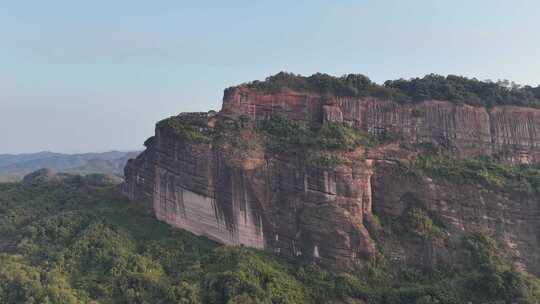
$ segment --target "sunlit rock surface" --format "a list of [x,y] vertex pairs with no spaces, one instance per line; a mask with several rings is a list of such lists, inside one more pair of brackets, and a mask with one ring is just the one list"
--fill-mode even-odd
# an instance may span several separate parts
[[[229,245],[242,245],[266,249],[279,255],[317,260],[340,267],[353,267],[375,258],[382,248],[397,266],[411,264],[428,267],[442,264],[459,266],[462,252],[450,248],[467,232],[479,230],[487,232],[505,246],[517,266],[534,273],[540,273],[539,246],[540,211],[538,197],[520,190],[486,187],[471,185],[459,186],[401,173],[398,169],[397,161],[405,161],[429,147],[442,150],[457,158],[469,158],[484,155],[497,157],[508,163],[536,163],[540,161],[540,110],[513,106],[477,107],[443,101],[428,101],[404,104],[370,97],[354,98],[321,96],[292,92],[264,93],[239,86],[225,91],[222,112],[214,113],[183,114],[197,116],[207,124],[201,128],[211,130],[222,120],[244,116],[254,120],[264,120],[276,114],[318,126],[331,121],[344,122],[368,133],[388,139],[388,144],[370,149],[351,165],[325,169],[310,165],[286,154],[275,155],[266,150],[248,130],[241,134],[251,149],[234,148],[226,143],[214,141],[196,143],[179,138],[158,125],[154,136],[145,143],[147,149],[135,159],[129,161],[125,169],[126,181],[123,189],[132,200],[145,204],[156,217],[172,225]],[[447,229],[448,243],[424,241],[405,243],[398,239],[381,236],[377,217],[398,218],[411,201],[436,214]]]

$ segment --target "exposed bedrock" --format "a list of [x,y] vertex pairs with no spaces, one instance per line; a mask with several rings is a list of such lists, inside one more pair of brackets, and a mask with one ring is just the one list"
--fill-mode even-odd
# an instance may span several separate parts
[[374,207],[374,213],[382,218],[395,220],[403,214],[406,209],[416,205],[426,209],[445,229],[444,242],[436,240],[422,240],[413,241],[409,238],[390,237],[381,242],[385,252],[392,257],[392,262],[402,266],[413,265],[422,267],[432,267],[438,265],[446,265],[450,267],[459,267],[464,265],[463,252],[459,250],[462,237],[468,233],[481,231],[491,236],[501,244],[501,253],[513,261],[518,268],[537,274],[540,274],[540,204],[537,195],[524,189],[472,184],[455,184],[441,178],[434,179],[409,172],[405,173],[394,162],[378,161],[372,183]]
[[512,106],[497,106],[490,108],[480,107],[443,101],[430,100],[412,104],[402,104],[389,100],[382,100],[372,97],[332,97],[297,93],[293,92],[285,93],[268,94],[242,87],[227,90],[224,98],[223,113],[234,113],[247,115],[258,119],[278,114],[297,120],[304,120],[317,124],[324,119],[332,121],[343,121],[372,134],[384,134],[395,137],[405,143],[418,145],[433,144],[461,158],[483,155],[495,156],[513,163],[536,163],[540,161],[540,109]]
[[158,128],[156,135],[142,155],[130,161],[126,169],[126,190],[133,200],[144,200],[150,205],[157,218],[170,224],[230,245],[244,245],[259,248],[265,248],[284,256],[315,258],[346,267],[350,266],[360,257],[368,258],[375,253],[374,243],[364,225],[371,215],[371,170],[369,161],[359,167],[328,170],[307,167],[300,164],[296,158],[261,158],[253,164],[254,160],[248,157],[244,158],[247,162],[234,162],[224,156],[223,151],[214,148],[209,144],[191,144],[177,140]]
[[[263,248],[283,256],[316,260],[342,268],[350,268],[375,258],[383,251],[395,265],[414,265],[428,267],[444,264],[460,266],[463,252],[454,249],[465,234],[472,231],[486,231],[505,247],[509,257],[520,267],[536,274],[540,273],[539,201],[536,195],[521,190],[473,185],[456,185],[440,180],[399,172],[399,161],[407,161],[428,147],[441,150],[457,158],[469,158],[482,155],[493,156],[510,163],[536,163],[540,161],[540,110],[515,106],[478,107],[442,101],[428,101],[404,104],[368,97],[358,98],[332,97],[286,92],[268,94],[239,87],[226,90],[221,113],[187,114],[201,116],[204,122],[195,129],[213,133],[216,125],[226,120],[239,121],[243,115],[255,121],[279,115],[314,126],[337,121],[389,140],[383,147],[375,147],[348,164],[328,168],[312,165],[291,153],[271,153],[261,139],[245,130],[237,135],[246,146],[237,146],[216,135],[208,140],[189,140],[178,136],[158,124],[155,135],[146,142],[146,150],[126,165],[124,191],[134,201],[142,203],[160,220],[225,244]],[[397,221],[412,203],[418,204],[444,227],[444,242],[425,239],[411,242],[383,234],[377,219]]]

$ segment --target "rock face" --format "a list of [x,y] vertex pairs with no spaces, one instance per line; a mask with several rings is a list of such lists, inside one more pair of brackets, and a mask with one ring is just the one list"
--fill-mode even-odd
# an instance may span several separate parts
[[374,244],[363,224],[371,214],[371,193],[370,178],[372,173],[368,162],[361,168],[345,168],[330,171],[316,168],[305,167],[294,158],[267,157],[263,153],[258,159],[249,155],[243,155],[238,159],[228,156],[226,152],[207,143],[193,144],[178,139],[165,130],[158,127],[155,136],[147,144],[147,150],[136,159],[129,161],[126,170],[126,191],[130,199],[149,202],[157,218],[173,225],[229,245],[244,245],[259,248],[267,248],[279,254],[287,256],[327,259],[332,263],[350,267],[357,257],[369,257],[375,252]]
[[393,162],[378,161],[372,183],[374,207],[374,213],[395,220],[409,207],[414,204],[420,204],[444,226],[449,238],[443,243],[433,241],[421,242],[392,238],[386,239],[382,245],[386,253],[393,257],[393,262],[399,265],[432,266],[443,265],[458,266],[463,259],[462,252],[457,249],[461,239],[467,232],[483,231],[499,242],[504,252],[515,264],[518,268],[538,275],[540,271],[540,209],[537,195],[519,187],[512,188],[474,184],[454,184],[442,179],[435,179],[410,173],[402,173]]
[[[228,139],[216,135],[209,140],[195,141],[174,133],[170,128],[157,124],[155,136],[146,141],[146,150],[126,165],[124,190],[131,200],[144,203],[157,218],[175,226],[226,244],[263,248],[284,256],[314,259],[339,267],[354,267],[377,257],[381,248],[390,253],[394,262],[431,267],[443,263],[458,265],[461,252],[449,249],[448,243],[456,242],[467,232],[478,230],[486,231],[507,247],[510,255],[520,267],[534,273],[540,273],[540,210],[537,196],[524,192],[470,185],[460,187],[441,181],[395,173],[397,161],[406,161],[427,148],[442,150],[457,158],[469,158],[484,155],[496,157],[508,163],[540,163],[540,110],[510,106],[497,106],[490,109],[442,101],[426,101],[409,105],[370,97],[354,98],[321,96],[294,92],[264,93],[241,86],[226,90],[220,113],[181,114],[180,119],[198,119],[198,130],[204,134],[215,134],[218,125],[247,118],[257,122],[278,115],[313,126],[319,126],[329,122],[341,122],[389,141],[387,145],[367,151],[360,149],[343,153],[344,157],[357,161],[331,168],[309,164],[290,153],[272,153],[249,127]],[[405,243],[395,238],[375,237],[381,234],[376,217],[397,219],[407,207],[411,198],[440,219],[449,234],[445,245],[428,241]]]
[[247,115],[253,118],[259,119],[278,114],[296,120],[304,120],[315,123],[325,120],[346,122],[358,128],[374,134],[386,134],[409,144],[434,144],[448,151],[457,157],[466,158],[482,155],[496,156],[514,163],[540,163],[540,109],[511,106],[496,106],[489,109],[444,101],[429,100],[413,104],[402,104],[389,100],[382,100],[372,97],[332,97],[295,93],[284,93],[270,94],[240,87],[227,90],[223,103],[223,112]]

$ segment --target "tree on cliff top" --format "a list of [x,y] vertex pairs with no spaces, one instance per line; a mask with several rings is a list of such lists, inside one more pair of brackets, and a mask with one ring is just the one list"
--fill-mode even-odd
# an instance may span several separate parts
[[253,89],[270,93],[274,93],[286,90],[323,95],[361,97],[370,96],[393,100],[404,103],[411,102],[418,102],[426,100],[447,100],[453,102],[490,107],[496,105],[510,105],[540,107],[540,87],[520,86],[508,81],[481,81],[475,78],[469,78],[453,75],[443,76],[435,74],[430,74],[420,78],[402,79],[385,81],[384,85],[379,85],[371,81],[367,76],[360,74],[350,74],[339,77],[321,73],[317,73],[307,77],[287,72],[281,72],[262,81],[255,81],[241,85]]
[[279,92],[287,89],[299,92],[310,93],[321,95],[350,96],[374,96],[387,98],[398,93],[372,82],[367,76],[360,74],[350,74],[339,77],[335,77],[324,73],[317,73],[307,77],[291,73],[283,72],[279,72],[278,74],[268,77],[263,81],[254,81],[243,85],[250,88],[266,92],[273,93]]
[[465,77],[453,75],[443,76],[434,74],[430,74],[420,78],[415,78],[408,80],[401,79],[392,81],[386,81],[384,85],[391,88],[398,89],[408,97],[407,101],[440,100],[446,100],[480,106],[510,105],[540,107],[540,97],[538,94],[540,87],[534,88],[527,86],[522,87],[512,82],[505,80],[495,82],[491,81],[481,81],[474,78],[470,79]]

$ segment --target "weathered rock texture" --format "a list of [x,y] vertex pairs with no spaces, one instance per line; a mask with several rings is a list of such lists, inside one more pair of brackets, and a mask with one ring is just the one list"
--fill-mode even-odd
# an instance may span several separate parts
[[403,142],[416,145],[430,143],[445,149],[457,157],[465,158],[483,155],[497,156],[515,163],[536,163],[540,161],[540,109],[511,106],[496,106],[490,109],[462,104],[434,100],[402,105],[393,101],[383,100],[371,97],[354,98],[342,97],[323,97],[314,95],[295,93],[284,93],[270,94],[239,87],[227,91],[224,98],[223,109],[224,113],[239,113],[259,119],[277,114],[296,120],[305,120],[316,123],[323,119],[333,121],[343,121],[374,134],[386,134],[398,138]]
[[456,241],[468,231],[485,230],[507,247],[509,253],[521,267],[535,273],[540,273],[539,202],[537,196],[510,189],[491,189],[474,185],[460,186],[421,177],[395,173],[396,161],[408,159],[427,145],[445,151],[458,158],[491,155],[512,163],[532,163],[540,161],[540,110],[507,106],[496,107],[489,109],[441,101],[429,101],[405,105],[369,97],[359,98],[329,97],[289,92],[270,94],[240,87],[226,90],[221,113],[216,114],[197,114],[207,121],[209,130],[227,119],[238,120],[242,114],[258,121],[274,115],[281,115],[313,125],[321,125],[328,121],[341,121],[386,139],[391,143],[381,148],[373,149],[351,165],[341,165],[331,169],[312,166],[292,155],[269,153],[248,130],[238,136],[250,144],[250,148],[238,147],[214,140],[196,143],[180,138],[165,128],[157,126],[155,136],[145,142],[147,150],[127,164],[125,191],[133,201],[145,202],[157,218],[173,225],[227,244],[265,248],[283,256],[313,258],[340,267],[351,267],[376,256],[378,246],[393,257],[394,262],[430,266],[444,263],[459,264],[459,251],[452,251],[451,246],[425,241],[406,243],[394,238],[379,238],[379,245],[375,242],[378,226],[373,214],[394,220],[403,212],[410,197],[438,216],[448,229],[449,241]]
[[126,168],[126,191],[131,199],[150,203],[157,218],[173,225],[227,244],[270,249],[279,254],[294,257],[303,256],[327,259],[332,263],[349,266],[359,257],[368,257],[374,253],[374,244],[364,226],[365,217],[371,215],[371,169],[369,163],[357,168],[343,168],[331,171],[307,167],[294,158],[265,158],[263,154],[254,167],[252,158],[242,156],[236,161],[227,157],[227,153],[208,144],[191,144],[176,138],[164,130],[157,128],[155,137],[147,142],[147,150],[136,159],[130,161]]
[[413,204],[421,204],[442,223],[448,236],[444,243],[433,241],[415,242],[410,239],[388,238],[382,244],[387,254],[391,256],[394,263],[401,265],[430,266],[443,265],[459,267],[463,260],[459,245],[462,237],[468,233],[481,231],[490,235],[499,242],[502,248],[501,253],[513,260],[518,268],[537,274],[540,273],[540,211],[538,195],[519,187],[509,188],[494,185],[466,184],[457,185],[442,178],[431,178],[404,171],[393,162],[378,161],[372,183],[374,207],[374,213],[394,220]]

